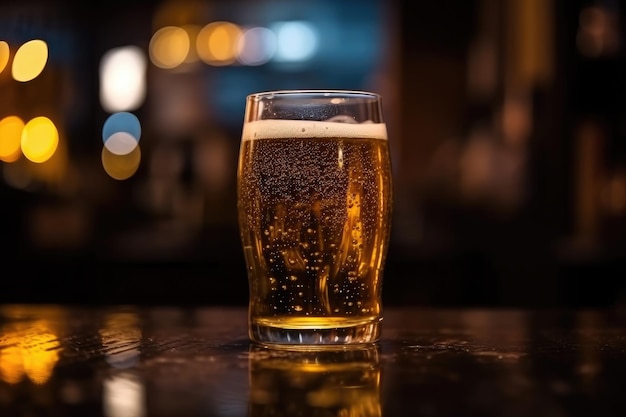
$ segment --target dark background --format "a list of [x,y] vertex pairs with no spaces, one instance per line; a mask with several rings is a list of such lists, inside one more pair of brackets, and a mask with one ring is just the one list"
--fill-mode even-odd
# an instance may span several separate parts
[[[453,1],[238,1],[89,3],[84,5],[62,2],[0,2],[0,37],[14,49],[29,38],[40,37],[49,42],[50,59],[41,80],[22,85],[11,79],[7,69],[0,73],[0,119],[12,113],[28,119],[44,108],[58,116],[67,157],[60,172],[27,162],[0,162],[0,302],[185,304],[247,304],[247,282],[236,222],[235,171],[245,94],[281,88],[347,88],[375,90],[383,95],[393,157],[395,195],[393,229],[384,282],[384,300],[389,305],[529,307],[611,307],[625,304],[626,132],[624,3],[617,1],[513,0]],[[124,181],[110,179],[100,165],[101,128],[108,115],[98,100],[98,64],[108,49],[133,44],[147,51],[152,34],[161,26],[229,21],[244,25],[308,19],[327,31],[318,45],[319,58],[289,68],[269,63],[253,67],[192,65],[169,72],[148,63],[146,102],[133,112],[143,121],[141,165],[135,175]],[[194,164],[194,156],[203,145],[218,152],[207,163],[215,176],[206,180]],[[159,115],[179,113],[182,121],[169,125]]]

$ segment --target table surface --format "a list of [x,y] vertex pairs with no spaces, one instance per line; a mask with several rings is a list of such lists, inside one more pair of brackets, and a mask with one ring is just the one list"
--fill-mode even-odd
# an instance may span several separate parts
[[267,351],[250,343],[246,335],[246,308],[125,306],[91,307],[43,305],[0,305],[0,416],[105,416],[109,417],[188,416],[626,416],[626,312],[618,310],[550,311],[467,309],[386,308],[381,342],[365,349],[322,352]]

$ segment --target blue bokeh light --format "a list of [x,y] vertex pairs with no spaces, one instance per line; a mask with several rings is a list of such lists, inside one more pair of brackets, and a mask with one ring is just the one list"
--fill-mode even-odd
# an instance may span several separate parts
[[107,141],[114,133],[125,132],[131,135],[138,143],[141,137],[141,124],[137,116],[129,112],[118,112],[110,115],[105,122],[103,126],[102,133],[103,142],[106,143]]

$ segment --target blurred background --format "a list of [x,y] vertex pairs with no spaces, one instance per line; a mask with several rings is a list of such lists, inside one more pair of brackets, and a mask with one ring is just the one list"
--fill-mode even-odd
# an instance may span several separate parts
[[236,221],[236,167],[246,94],[271,89],[327,88],[372,90],[383,95],[393,161],[395,202],[391,244],[384,283],[386,305],[517,307],[607,307],[626,304],[626,42],[623,2],[604,0],[447,0],[415,2],[410,0],[255,0],[86,2],[2,0],[0,4],[0,302],[35,302],[173,304],[247,304],[247,281]]

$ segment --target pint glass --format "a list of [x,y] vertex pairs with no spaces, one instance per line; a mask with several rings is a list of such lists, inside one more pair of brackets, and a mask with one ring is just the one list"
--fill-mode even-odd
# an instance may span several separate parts
[[386,126],[383,120],[381,97],[373,92],[309,90],[261,92],[247,96],[237,172],[238,218],[249,283],[249,336],[254,342],[277,345],[339,345],[373,343],[380,338],[382,314],[381,296],[383,272],[390,234],[392,203],[391,166]]

